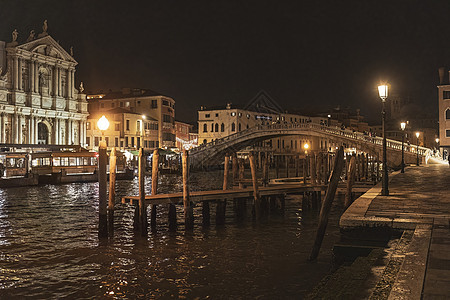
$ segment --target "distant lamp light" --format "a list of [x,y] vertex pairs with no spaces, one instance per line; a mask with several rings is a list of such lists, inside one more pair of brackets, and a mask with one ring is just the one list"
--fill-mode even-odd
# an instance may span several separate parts
[[309,144],[307,143],[304,144],[304,149],[307,150],[308,150],[309,146]]
[[421,133],[417,132],[415,134],[417,139],[418,137],[419,139],[420,134]]
[[142,119],[146,120],[144,119],[146,119],[146,115],[142,115]]
[[104,131],[108,129],[110,123],[109,122],[107,118],[103,115],[98,121],[97,124],[98,128],[102,131]]
[[332,117],[331,114],[327,114],[329,115],[326,117],[331,118]]
[[436,143],[439,143],[439,138],[437,138],[435,139]]
[[406,123],[405,122],[401,122],[401,129],[404,130],[405,130],[406,126]]
[[379,97],[381,98],[383,102],[385,102],[388,96],[388,85],[382,85],[378,86]]

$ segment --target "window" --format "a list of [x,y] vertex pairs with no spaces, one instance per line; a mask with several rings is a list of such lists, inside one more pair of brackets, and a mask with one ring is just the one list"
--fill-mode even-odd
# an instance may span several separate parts
[[210,114],[205,114],[205,118],[210,118]]
[[214,124],[211,124],[211,132],[214,132]]
[[125,147],[128,147],[129,143],[128,142],[128,137],[125,137]]
[[139,131],[141,130],[141,121],[139,120],[137,120],[136,125],[136,130]]
[[169,102],[167,100],[163,100],[162,103],[162,105],[167,106],[169,106],[170,108]]
[[115,103],[113,103],[115,102],[111,103],[111,107],[114,108],[115,107]]
[[207,124],[204,124],[203,127],[203,132],[207,132]]
[[119,145],[119,141],[118,137],[115,137],[115,147],[118,147]]
[[450,108],[447,108],[445,112],[445,119],[448,120],[450,119]]
[[242,115],[241,111],[240,113],[239,111],[238,116],[241,117]]
[[93,145],[98,146],[99,146],[99,137],[95,137],[95,142],[94,140],[95,144]]
[[248,114],[246,116],[248,120],[250,118],[250,114]]
[[141,146],[141,142],[140,137],[137,137],[137,148],[140,148]]
[[91,128],[91,124],[92,123],[88,122],[86,124],[86,130],[90,130]]
[[120,147],[123,148],[124,146],[124,142],[122,141],[120,141]]
[[131,147],[134,147],[135,146],[135,142],[134,137],[131,137]]
[[154,109],[158,107],[157,102],[157,100],[151,100],[151,108]]
[[237,113],[233,112],[232,111],[231,116],[236,116],[236,114]]
[[137,105],[140,106],[141,105],[141,101],[137,101]]
[[217,113],[214,115],[217,117],[219,117],[219,114]]
[[231,127],[231,131],[234,132],[236,131],[236,127],[234,122],[233,122]]
[[115,131],[120,131],[120,125],[121,124],[117,123],[115,125]]
[[224,132],[224,123],[222,123],[221,126],[221,132]]
[[109,146],[109,137],[105,137],[106,145],[107,146]]
[[130,106],[130,102],[128,101],[126,102],[125,103],[125,107],[129,107]]
[[203,141],[203,144],[206,144],[207,142],[207,140],[205,138]]
[[450,99],[450,91],[443,91],[443,99]]
[[163,122],[169,123],[173,123],[173,121],[174,121],[172,116],[165,114],[163,114]]
[[450,137],[450,130],[446,130],[446,137]]
[[86,137],[86,143],[89,147],[90,145],[90,137]]
[[217,122],[215,125],[215,132],[218,132],[219,130],[219,126]]
[[128,120],[126,120],[126,130],[128,130],[129,132],[130,128],[130,121]]
[[241,123],[239,123],[238,126],[238,131],[241,131]]
[[120,107],[123,107],[124,105],[124,103],[122,102],[120,102]]

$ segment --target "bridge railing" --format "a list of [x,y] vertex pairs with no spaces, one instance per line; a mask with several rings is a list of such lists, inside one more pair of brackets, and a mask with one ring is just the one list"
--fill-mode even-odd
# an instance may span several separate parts
[[[327,126],[314,123],[287,123],[285,124],[258,125],[222,138],[218,139],[206,144],[203,144],[190,150],[192,155],[193,154],[200,152],[206,149],[221,145],[245,136],[250,135],[255,132],[275,132],[279,130],[284,130],[299,129],[312,130],[329,134],[333,136],[340,137],[375,145],[382,146],[383,138],[379,137],[371,136],[368,134],[340,128],[339,127]],[[405,152],[414,153],[420,153],[418,154],[424,156],[431,150],[425,147],[410,145],[404,142],[404,148]],[[386,144],[387,148],[392,149],[401,150],[402,146],[401,142],[389,139],[387,139]]]

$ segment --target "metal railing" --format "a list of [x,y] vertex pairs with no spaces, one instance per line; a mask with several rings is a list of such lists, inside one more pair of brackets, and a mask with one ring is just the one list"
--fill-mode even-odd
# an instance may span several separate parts
[[[349,139],[355,141],[360,141],[369,144],[376,145],[381,147],[383,142],[383,137],[374,137],[367,134],[350,130],[313,123],[289,123],[286,124],[257,125],[253,127],[213,141],[206,144],[202,144],[199,146],[190,150],[190,154],[195,154],[205,150],[214,148],[250,135],[256,132],[275,133],[278,131],[295,130],[301,129],[324,133],[335,137],[339,137]],[[419,146],[419,147],[405,143],[404,148],[405,152],[417,154],[417,150],[420,156],[425,156],[432,150],[428,148]],[[387,149],[401,150],[403,144],[399,141],[388,139],[386,141]]]

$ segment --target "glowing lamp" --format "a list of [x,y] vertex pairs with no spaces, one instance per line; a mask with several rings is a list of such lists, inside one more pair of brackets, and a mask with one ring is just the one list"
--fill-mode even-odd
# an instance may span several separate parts
[[109,122],[107,118],[103,115],[98,121],[97,124],[98,128],[102,131],[103,131],[107,130],[109,126]]
[[401,129],[404,130],[405,130],[406,126],[406,123],[405,122],[401,122],[400,126],[401,124]]
[[385,102],[388,96],[388,85],[382,85],[378,86],[379,97],[381,98],[383,102]]
[[419,139],[420,134],[421,133],[417,132],[415,134],[417,139],[418,137]]
[[437,138],[435,139],[436,143],[439,143],[439,138]]
[[308,150],[309,146],[309,144],[305,143],[304,146],[305,150]]
[[146,115],[142,115],[142,119],[146,120],[144,119],[146,119]]

